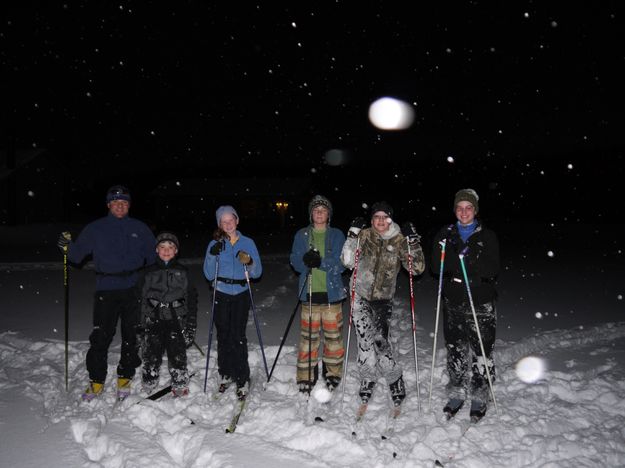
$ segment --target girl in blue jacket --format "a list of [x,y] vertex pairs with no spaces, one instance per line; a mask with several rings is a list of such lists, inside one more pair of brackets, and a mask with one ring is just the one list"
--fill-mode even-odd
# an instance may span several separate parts
[[250,296],[247,290],[246,269],[251,279],[260,277],[262,273],[262,266],[256,245],[252,239],[242,235],[237,229],[239,222],[238,214],[232,206],[227,205],[217,208],[216,215],[218,228],[208,246],[204,264],[204,273],[206,278],[211,281],[216,289],[214,311],[214,321],[217,331],[218,370],[221,378],[219,392],[225,392],[232,382],[236,383],[238,399],[244,399],[249,389],[250,368],[249,370],[246,330],[250,306]]

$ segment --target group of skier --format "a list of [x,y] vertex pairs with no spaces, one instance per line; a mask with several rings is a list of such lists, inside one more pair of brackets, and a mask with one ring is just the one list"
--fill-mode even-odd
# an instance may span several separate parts
[[[322,336],[321,376],[328,390],[335,391],[344,377],[343,304],[348,294],[342,278],[346,269],[352,270],[350,286],[350,319],[355,325],[358,354],[359,396],[362,406],[367,404],[380,377],[387,383],[393,404],[399,407],[407,395],[402,370],[396,359],[388,336],[398,273],[402,265],[409,275],[421,275],[425,269],[425,259],[415,225],[409,221],[400,226],[393,221],[393,208],[384,201],[372,204],[369,221],[359,217],[353,220],[346,235],[330,225],[334,207],[326,197],[317,194],[309,203],[310,224],[296,232],[290,255],[290,264],[299,275],[300,327],[296,379],[299,391],[308,396],[319,380],[319,351]],[[70,261],[78,264],[91,254],[97,274],[90,346],[86,361],[90,382],[82,397],[89,401],[103,392],[107,369],[107,353],[120,320],[122,344],[117,373],[117,394],[121,400],[129,394],[136,368],[143,362],[142,381],[144,391],[150,393],[158,384],[163,352],[167,353],[173,395],[179,397],[188,394],[189,376],[185,349],[194,344],[197,316],[197,292],[185,267],[177,261],[179,241],[172,232],[162,232],[155,237],[145,224],[128,216],[131,200],[127,187],[113,186],[107,192],[108,215],[87,225],[74,242],[69,232],[60,233],[58,245]],[[454,199],[455,224],[443,227],[435,237],[431,262],[432,273],[440,273],[439,302],[442,306],[449,378],[447,386],[448,401],[443,410],[450,418],[461,408],[466,398],[471,397],[471,417],[481,418],[486,411],[495,374],[492,356],[496,330],[495,281],[500,264],[497,236],[477,219],[479,197],[473,189],[458,190]],[[234,383],[238,400],[244,400],[249,390],[250,375],[246,331],[251,299],[250,280],[262,276],[262,264],[255,242],[238,231],[239,215],[233,207],[225,204],[216,210],[217,227],[207,248],[203,272],[214,288],[212,313],[217,332],[218,371],[220,378],[218,392],[224,393]]]

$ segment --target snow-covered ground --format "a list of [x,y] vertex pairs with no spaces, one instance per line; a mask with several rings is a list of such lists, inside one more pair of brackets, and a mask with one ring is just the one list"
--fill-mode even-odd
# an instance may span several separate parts
[[[389,401],[385,385],[379,385],[357,438],[351,436],[357,383],[353,334],[344,404],[341,408],[339,393],[327,409],[314,400],[307,405],[298,394],[294,381],[298,322],[294,323],[270,383],[264,387],[264,367],[251,315],[248,327],[253,384],[247,409],[235,434],[224,434],[234,406],[234,393],[212,399],[217,383],[213,348],[208,379],[208,395],[203,393],[205,359],[195,347],[189,350],[190,369],[195,372],[188,398],[145,402],[138,390],[121,405],[115,405],[113,380],[108,381],[104,397],[87,405],[79,400],[88,378],[83,360],[88,347],[94,278],[89,267],[71,271],[69,392],[65,392],[62,266],[53,249],[55,227],[0,228],[2,244],[11,247],[0,260],[0,291],[2,299],[0,330],[0,466],[22,467],[39,466],[165,467],[284,466],[433,466],[436,459],[446,466],[570,466],[625,466],[625,342],[623,253],[600,241],[594,250],[586,250],[576,242],[555,242],[556,236],[538,236],[524,244],[501,232],[503,267],[500,282],[496,394],[499,416],[492,404],[485,419],[475,426],[468,425],[468,408],[463,408],[454,420],[445,423],[441,416],[445,383],[443,338],[439,332],[431,411],[428,403],[437,282],[427,274],[415,282],[420,401],[417,397],[407,276],[401,274],[392,321],[392,339],[403,367],[409,394],[392,436],[385,441],[380,436],[386,427]],[[283,331],[296,304],[296,278],[288,265],[288,242],[258,242],[266,272],[253,288],[269,367],[273,363]],[[201,293],[197,343],[206,351],[210,291],[201,274],[201,257],[186,257]],[[525,357],[537,357],[544,366],[544,373],[532,376],[533,367],[522,367]],[[111,348],[109,375],[113,376],[120,349],[118,337]],[[313,420],[317,412],[325,412],[325,422],[316,425]],[[163,367],[160,380],[165,386],[167,371]],[[202,252],[203,246],[186,251]]]

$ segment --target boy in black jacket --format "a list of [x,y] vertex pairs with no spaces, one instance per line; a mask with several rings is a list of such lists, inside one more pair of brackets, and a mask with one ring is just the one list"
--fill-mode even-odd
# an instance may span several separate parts
[[156,250],[158,257],[155,264],[145,269],[137,285],[141,300],[141,324],[143,332],[142,349],[143,370],[142,379],[144,392],[151,393],[158,384],[163,352],[167,352],[168,366],[171,377],[172,391],[175,397],[187,395],[189,378],[187,367],[186,349],[192,345],[195,337],[197,318],[197,290],[191,283],[187,268],[176,261],[179,245],[177,237],[169,232],[162,232],[156,238]]

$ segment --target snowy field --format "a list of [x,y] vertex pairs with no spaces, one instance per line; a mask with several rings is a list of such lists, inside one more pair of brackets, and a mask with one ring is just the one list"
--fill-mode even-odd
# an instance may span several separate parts
[[[94,278],[90,267],[71,271],[69,392],[65,392],[62,266],[53,246],[57,227],[41,226],[34,229],[0,228],[0,241],[10,247],[0,259],[0,291],[2,299],[0,330],[0,425],[0,467],[81,467],[191,467],[434,466],[436,459],[444,466],[568,467],[625,466],[625,336],[623,252],[596,235],[593,251],[574,241],[564,243],[568,230],[540,233],[527,243],[501,233],[503,269],[500,279],[498,338],[495,351],[498,375],[495,387],[499,416],[492,405],[480,424],[469,426],[467,406],[450,422],[443,421],[441,409],[446,400],[443,339],[439,332],[431,411],[428,402],[437,282],[427,274],[415,281],[420,400],[417,395],[407,276],[401,274],[392,321],[392,340],[403,369],[409,395],[392,434],[384,441],[389,403],[386,385],[379,385],[357,438],[352,436],[357,386],[354,334],[343,406],[338,395],[325,407],[313,399],[308,405],[297,392],[294,379],[299,324],[295,321],[270,383],[264,388],[264,368],[252,317],[247,325],[253,383],[247,408],[235,434],[224,434],[235,402],[234,391],[217,400],[212,397],[218,381],[212,349],[207,394],[203,393],[205,359],[196,348],[189,349],[190,369],[195,372],[188,398],[145,402],[137,389],[124,403],[115,405],[113,379],[108,380],[103,398],[88,404],[79,400],[88,378],[83,360],[88,348]],[[297,280],[287,263],[289,242],[258,242],[265,269],[263,278],[253,287],[269,367],[273,362],[285,326],[295,306]],[[200,291],[197,343],[206,351],[210,291],[201,275],[201,246],[194,245],[183,258],[189,265]],[[109,377],[113,376],[120,349],[117,336],[109,358]],[[535,357],[545,368],[523,367],[526,357]],[[166,367],[161,371],[161,384],[168,384]],[[314,416],[324,413],[325,422],[314,423]]]

